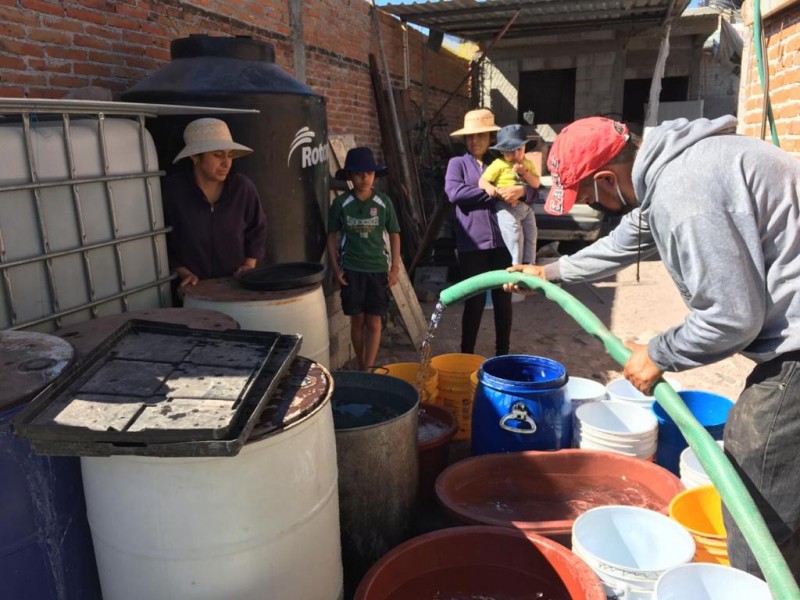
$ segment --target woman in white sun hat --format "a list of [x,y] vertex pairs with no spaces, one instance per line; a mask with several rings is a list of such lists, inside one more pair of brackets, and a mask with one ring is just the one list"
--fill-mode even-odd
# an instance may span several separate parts
[[231,172],[232,160],[253,152],[250,148],[234,142],[225,121],[213,118],[200,118],[189,123],[184,131],[185,146],[172,162],[176,163],[187,158],[191,160],[192,168],[169,176],[162,182],[166,222],[174,228],[167,238],[170,268],[178,275],[179,288],[197,283],[200,279],[233,276],[253,267],[264,254],[266,241],[266,219],[256,187],[247,176]]

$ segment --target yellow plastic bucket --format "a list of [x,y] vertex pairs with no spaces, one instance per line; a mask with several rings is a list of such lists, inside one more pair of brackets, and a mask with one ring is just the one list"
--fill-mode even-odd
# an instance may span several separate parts
[[[419,369],[421,368],[420,363],[414,362],[403,362],[401,363],[394,363],[373,367],[372,371],[377,374],[393,376],[403,380],[417,387]],[[436,404],[438,380],[437,370],[430,365],[427,374],[424,380],[424,385],[422,390],[417,390],[420,394],[420,401],[423,402]]]
[[669,506],[669,516],[678,522],[688,530],[695,540],[696,546],[695,562],[715,563],[726,565],[730,564],[727,552],[727,534],[723,523],[721,497],[713,484],[689,489],[675,496]]
[[458,431],[453,438],[457,440],[468,440],[471,436],[471,424],[474,389],[469,378],[486,359],[481,355],[458,353],[438,355],[432,358],[431,363],[438,373],[437,397],[437,403],[451,410],[456,417]]

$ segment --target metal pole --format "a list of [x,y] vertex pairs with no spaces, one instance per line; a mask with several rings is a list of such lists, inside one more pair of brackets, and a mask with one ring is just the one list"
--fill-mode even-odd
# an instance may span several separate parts
[[[387,88],[393,128],[397,139],[397,146],[400,156],[400,161],[403,178],[408,190],[412,190],[412,179],[407,155],[398,116],[394,95],[394,90],[391,79],[391,74],[386,57],[383,42],[378,10],[374,0],[372,0],[372,14],[377,34],[378,44],[387,82]],[[424,219],[424,215],[420,214],[420,219]],[[423,223],[417,223],[418,226]]]

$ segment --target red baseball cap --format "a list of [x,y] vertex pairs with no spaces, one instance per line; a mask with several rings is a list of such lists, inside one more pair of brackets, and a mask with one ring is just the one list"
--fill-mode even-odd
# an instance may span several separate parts
[[570,211],[576,201],[579,182],[605,165],[623,149],[630,136],[627,125],[604,117],[588,117],[574,122],[563,129],[556,138],[549,153],[547,162],[553,183],[545,204],[545,212],[554,215],[563,215]]

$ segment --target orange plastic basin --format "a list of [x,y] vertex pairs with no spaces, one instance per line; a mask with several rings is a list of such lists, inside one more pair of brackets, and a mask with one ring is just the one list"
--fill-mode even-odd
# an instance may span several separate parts
[[491,454],[465,459],[450,466],[436,480],[436,495],[445,509],[462,522],[518,528],[553,538],[568,546],[573,521],[585,511],[598,506],[611,505],[624,505],[641,507],[667,514],[669,502],[685,488],[680,480],[668,470],[648,461],[602,451],[568,449],[548,452],[532,451],[503,454]]
[[439,530],[416,537],[395,548],[379,560],[364,577],[355,593],[355,600],[421,600],[461,598],[513,598],[517,600],[605,600],[606,596],[600,580],[585,563],[570,551],[552,541],[535,534],[504,528],[481,526],[467,526]]

